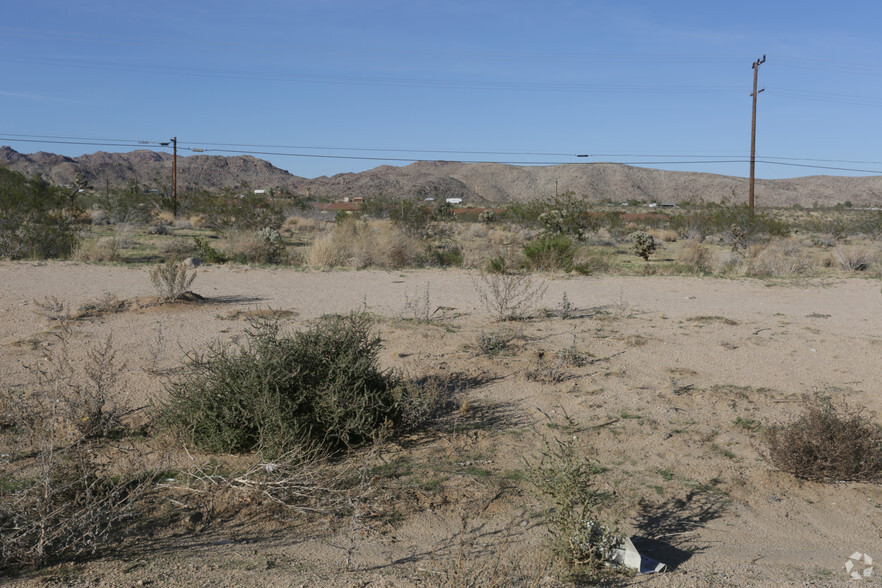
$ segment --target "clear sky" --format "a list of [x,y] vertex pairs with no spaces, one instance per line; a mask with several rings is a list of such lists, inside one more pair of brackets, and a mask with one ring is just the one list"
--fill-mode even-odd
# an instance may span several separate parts
[[748,176],[753,62],[767,55],[759,70],[757,178],[774,178],[824,174],[861,176],[882,173],[882,4],[877,0],[826,2],[811,0],[757,1],[431,0],[151,0],[30,0],[4,3],[0,15],[0,143],[24,153],[48,151],[74,156],[97,151],[129,151],[178,137],[179,155],[191,155],[194,147],[215,154],[251,153],[299,176],[313,177],[427,160],[574,163],[613,161],[655,168]]

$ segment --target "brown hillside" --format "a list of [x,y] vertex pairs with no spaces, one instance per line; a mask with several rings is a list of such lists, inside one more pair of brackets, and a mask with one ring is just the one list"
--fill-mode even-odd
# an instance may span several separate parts
[[[658,203],[747,201],[747,182],[745,178],[702,173],[658,170],[611,163],[596,163],[548,166],[518,166],[490,163],[418,162],[402,167],[382,166],[359,173],[344,173],[311,179],[295,176],[263,160],[248,156],[195,155],[178,159],[179,187],[196,186],[212,189],[249,187],[256,188],[278,188],[312,196],[340,200],[346,197],[364,197],[461,198],[469,206],[546,198],[558,192],[570,191],[594,201],[625,201],[633,199]],[[167,185],[171,176],[172,158],[170,154],[141,150],[125,153],[95,153],[73,158],[49,153],[21,154],[8,147],[0,147],[0,165],[30,175],[37,174],[50,181],[62,184],[71,183],[79,172],[96,188],[128,186],[132,183],[148,186]],[[757,180],[756,197],[759,206],[828,205],[849,201],[856,206],[882,206],[882,176],[856,177],[810,176],[795,179]]]

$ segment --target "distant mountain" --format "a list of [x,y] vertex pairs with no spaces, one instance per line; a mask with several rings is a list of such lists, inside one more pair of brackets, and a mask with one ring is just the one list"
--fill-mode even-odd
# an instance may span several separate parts
[[[748,182],[746,178],[703,173],[668,171],[608,163],[543,166],[516,166],[488,163],[420,162],[403,167],[383,166],[357,174],[343,174],[307,180],[300,188],[308,187],[312,195],[335,196],[411,195],[426,197],[458,197],[472,203],[523,201],[546,197],[569,190],[592,201],[625,201],[633,199],[658,203],[747,201]],[[793,179],[757,180],[755,191],[758,206],[827,205],[850,201],[856,206],[882,206],[882,176],[860,177],[811,176]]]
[[[146,150],[138,150],[127,153],[114,153],[98,152],[77,157],[69,157],[43,152],[28,155],[19,153],[4,145],[0,150],[0,165],[29,176],[36,174],[50,182],[63,185],[72,183],[79,172],[94,189],[102,189],[106,186],[115,187],[125,187],[133,183],[144,186],[169,185],[171,181],[173,155]],[[266,161],[249,156],[218,156],[194,155],[186,157],[179,156],[177,161],[178,187],[199,186],[212,190],[239,187],[244,183],[253,188],[290,187],[304,180],[272,165]]]
[[[248,156],[192,155],[178,158],[179,188],[198,186],[210,189],[237,188],[246,185],[256,189],[278,188],[295,193],[327,198],[391,196],[448,198],[457,197],[474,204],[526,201],[570,190],[593,201],[625,201],[633,199],[663,203],[732,201],[747,202],[748,182],[745,178],[702,173],[668,171],[605,163],[546,166],[516,166],[490,163],[420,162],[401,167],[382,166],[360,173],[346,173],[309,179],[293,175],[263,160]],[[73,158],[42,152],[29,155],[21,154],[8,147],[0,147],[0,165],[30,175],[37,174],[54,183],[70,184],[80,172],[94,188],[127,186],[133,182],[145,186],[169,185],[173,158],[170,154],[141,150],[125,153],[95,153]],[[856,177],[811,176],[793,179],[755,181],[757,206],[828,205],[849,201],[856,206],[882,206],[882,176]]]

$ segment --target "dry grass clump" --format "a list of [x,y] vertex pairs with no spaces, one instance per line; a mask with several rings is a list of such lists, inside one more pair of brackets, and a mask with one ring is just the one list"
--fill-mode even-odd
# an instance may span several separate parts
[[119,238],[115,237],[103,237],[96,240],[81,241],[74,250],[71,257],[76,261],[87,262],[114,262],[119,261],[120,257],[119,252],[121,248],[121,243]]
[[312,233],[321,229],[321,223],[318,219],[298,216],[292,216],[285,219],[282,228],[285,231],[291,232],[295,231]]
[[861,272],[867,270],[873,262],[873,253],[870,248],[861,246],[847,246],[839,245],[833,249],[832,256],[839,268],[847,271],[856,272]]
[[708,247],[698,239],[690,239],[680,253],[679,258],[680,263],[692,272],[703,274],[712,272],[713,262],[713,257]]
[[349,267],[354,268],[377,267],[396,268],[418,265],[424,248],[418,241],[405,235],[402,231],[387,221],[369,221],[352,218],[337,223],[332,230],[316,237],[306,254],[308,265],[320,267]]
[[656,240],[666,242],[672,243],[678,241],[679,235],[676,231],[668,229],[653,229],[648,231]]
[[774,239],[767,244],[754,246],[748,253],[743,266],[743,274],[753,277],[789,277],[809,274],[815,269],[815,265],[810,255],[795,241],[788,239]]
[[163,241],[159,249],[159,254],[164,258],[179,258],[181,259],[194,256],[196,250],[195,245],[192,239],[172,238],[172,239]]
[[224,253],[228,259],[244,264],[252,263],[261,264],[280,264],[286,261],[284,245],[280,233],[271,228],[265,228],[257,231],[249,230],[231,230],[225,231],[223,236],[225,242]]
[[776,425],[768,428],[766,434],[768,457],[775,466],[798,477],[817,482],[857,481],[879,481],[882,477],[882,427],[862,415],[860,410],[844,406],[837,408],[830,401],[816,398],[806,398],[803,413],[799,418],[787,425]]

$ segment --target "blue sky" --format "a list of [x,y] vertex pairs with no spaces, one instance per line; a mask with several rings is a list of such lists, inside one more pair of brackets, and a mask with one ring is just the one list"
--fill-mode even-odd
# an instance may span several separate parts
[[26,154],[41,150],[71,155],[152,147],[177,135],[181,155],[191,155],[194,147],[216,154],[252,153],[300,176],[313,177],[407,163],[415,159],[553,163],[620,162],[655,168],[748,176],[753,62],[762,56],[757,131],[757,178],[776,178],[823,174],[862,176],[882,172],[882,35],[882,5],[878,1],[850,2],[568,1],[354,0],[151,1],[33,1],[9,3],[0,11],[0,142]]

